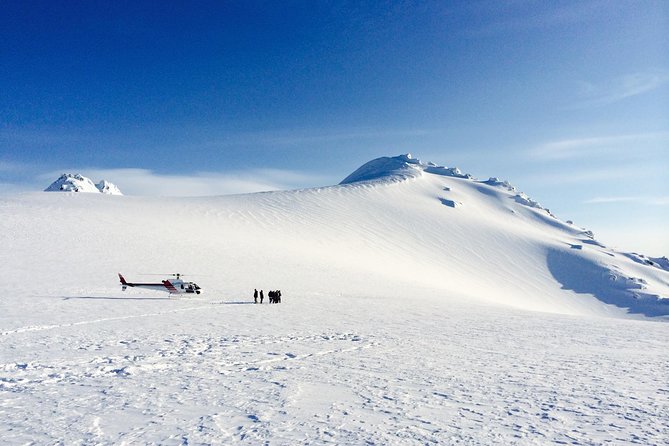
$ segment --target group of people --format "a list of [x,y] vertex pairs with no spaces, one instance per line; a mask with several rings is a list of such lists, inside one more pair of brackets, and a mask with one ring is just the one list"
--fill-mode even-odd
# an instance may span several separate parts
[[[281,303],[281,290],[272,290],[268,292],[269,304],[276,303]],[[258,303],[259,298],[262,305],[264,298],[264,294],[263,290],[258,291],[257,289],[254,289],[254,303]]]

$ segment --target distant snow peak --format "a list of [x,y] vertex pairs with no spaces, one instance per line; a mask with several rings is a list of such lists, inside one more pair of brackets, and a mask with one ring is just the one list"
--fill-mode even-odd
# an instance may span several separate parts
[[58,179],[45,189],[45,191],[56,192],[58,191],[65,192],[101,193],[115,195],[122,195],[120,189],[115,185],[105,180],[103,180],[96,184],[90,179],[79,174],[63,173]]
[[79,174],[74,174],[64,173],[54,182],[44,191],[80,192],[91,193],[99,193],[99,191],[94,183],[90,179]]
[[113,195],[123,195],[118,187],[114,184],[105,180],[101,180],[100,182],[96,184],[96,187],[101,193]]

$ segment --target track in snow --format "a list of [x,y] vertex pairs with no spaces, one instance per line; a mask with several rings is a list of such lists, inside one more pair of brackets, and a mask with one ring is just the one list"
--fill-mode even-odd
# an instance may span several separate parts
[[[388,300],[352,297],[321,299],[290,297],[281,305],[219,305],[217,301],[205,306],[164,309],[188,302],[129,301],[130,307],[148,304],[157,311],[142,313],[140,318],[110,318],[79,325],[65,324],[48,330],[17,332],[3,339],[2,358],[16,358],[0,366],[1,415],[0,431],[9,443],[36,441],[171,444],[225,443],[230,444],[345,444],[504,443],[551,442],[604,443],[657,443],[668,434],[666,424],[668,402],[666,347],[669,337],[666,324],[566,316],[417,300]],[[98,309],[129,302],[97,301]],[[91,310],[76,300],[72,312]],[[136,322],[150,316],[151,324]]]

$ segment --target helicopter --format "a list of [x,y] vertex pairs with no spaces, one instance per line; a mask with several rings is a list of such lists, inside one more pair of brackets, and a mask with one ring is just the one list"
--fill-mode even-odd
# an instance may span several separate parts
[[179,273],[169,274],[176,279],[167,279],[163,280],[159,283],[135,283],[127,282],[121,273],[118,274],[123,292],[129,287],[133,287],[144,288],[161,291],[167,291],[170,295],[175,294],[201,294],[201,289],[195,282],[186,282],[181,279],[182,274]]

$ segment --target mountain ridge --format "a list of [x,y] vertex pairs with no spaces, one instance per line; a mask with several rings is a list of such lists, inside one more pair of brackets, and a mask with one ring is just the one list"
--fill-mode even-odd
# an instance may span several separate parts
[[100,193],[110,195],[123,195],[119,188],[114,184],[106,180],[102,180],[96,184],[91,179],[79,174],[63,173],[60,177],[44,190],[47,192],[64,192],[87,193]]

